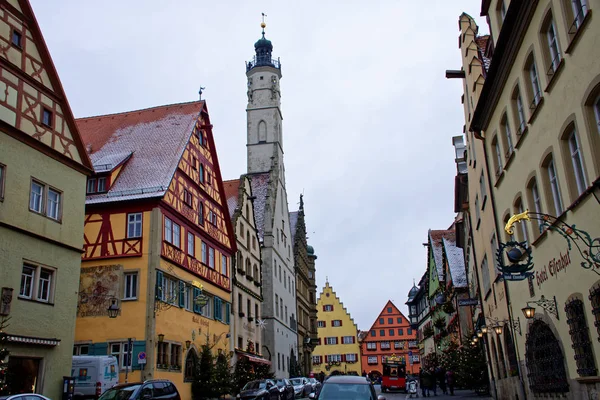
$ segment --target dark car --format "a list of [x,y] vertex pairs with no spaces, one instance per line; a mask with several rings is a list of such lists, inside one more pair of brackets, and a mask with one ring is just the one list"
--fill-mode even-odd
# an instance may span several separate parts
[[313,393],[309,394],[309,399],[328,400],[385,400],[385,396],[377,395],[373,386],[365,377],[347,376],[343,376],[332,376],[324,382],[320,391],[317,396]]
[[293,400],[294,398],[294,388],[290,381],[287,379],[277,379],[275,380],[274,380],[280,392],[280,400]]
[[107,390],[100,396],[99,400],[180,400],[180,396],[174,384],[168,380],[149,380],[149,381],[133,383],[118,384]]
[[294,388],[295,397],[304,398],[308,396],[313,390],[311,385],[307,378],[303,377],[298,377],[296,378],[291,378],[290,381]]
[[244,386],[242,390],[238,396],[238,398],[248,400],[252,399],[263,400],[279,400],[280,396],[280,392],[277,386],[273,380],[268,379],[266,380],[257,380],[249,382]]

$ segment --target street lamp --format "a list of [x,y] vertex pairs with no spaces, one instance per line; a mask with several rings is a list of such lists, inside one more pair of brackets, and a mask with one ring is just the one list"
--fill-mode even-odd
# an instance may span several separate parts
[[186,344],[186,349],[189,349],[191,346],[191,342],[192,341],[188,340],[184,343]]
[[496,333],[496,334],[501,335],[503,331],[503,327],[502,325],[498,325],[494,327],[494,329]]
[[161,343],[165,340],[164,339],[165,335],[163,334],[158,334],[158,342]]
[[117,303],[117,299],[114,299],[114,297],[111,301],[111,305],[109,306],[107,310],[109,318],[116,318],[118,315],[120,310],[118,305]]
[[482,334],[487,334],[488,330],[488,327],[485,325],[483,325],[480,330],[481,330]]
[[534,317],[535,313],[535,307],[529,306],[529,305],[521,309],[526,318],[527,319],[531,319]]
[[478,338],[482,338],[483,337],[483,333],[482,330],[478,330],[477,332],[477,336]]

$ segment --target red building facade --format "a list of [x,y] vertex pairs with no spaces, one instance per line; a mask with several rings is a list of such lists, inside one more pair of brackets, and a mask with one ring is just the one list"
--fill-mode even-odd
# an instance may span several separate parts
[[361,342],[361,352],[363,371],[378,377],[383,371],[382,363],[386,361],[387,357],[394,355],[400,357],[406,364],[406,369],[407,373],[418,373],[420,365],[420,359],[417,346],[416,333],[410,326],[409,321],[391,301],[388,301]]

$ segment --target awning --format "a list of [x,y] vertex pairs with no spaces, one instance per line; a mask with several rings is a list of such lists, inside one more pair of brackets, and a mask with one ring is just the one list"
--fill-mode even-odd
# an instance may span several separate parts
[[264,364],[271,365],[271,362],[265,359],[251,356],[246,355],[247,358],[252,362]]
[[55,346],[59,345],[61,340],[56,338],[46,338],[34,337],[18,335],[6,334],[6,338],[8,342],[25,344],[29,344],[45,346]]

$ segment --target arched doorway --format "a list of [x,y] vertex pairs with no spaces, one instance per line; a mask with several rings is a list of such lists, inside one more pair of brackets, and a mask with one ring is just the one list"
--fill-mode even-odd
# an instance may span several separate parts
[[184,378],[184,382],[190,382],[194,380],[194,377],[198,363],[198,358],[195,349],[191,348],[188,352],[185,363]]
[[526,342],[526,362],[528,373],[529,384],[531,389],[534,393],[563,393],[569,391],[569,386],[566,375],[562,350],[555,336],[549,326],[541,320],[535,320],[530,327]]
[[508,361],[508,368],[509,366],[508,376],[518,376],[518,362],[517,360],[515,346],[513,341],[511,332],[507,328],[504,331],[504,341],[506,349],[506,353]]

